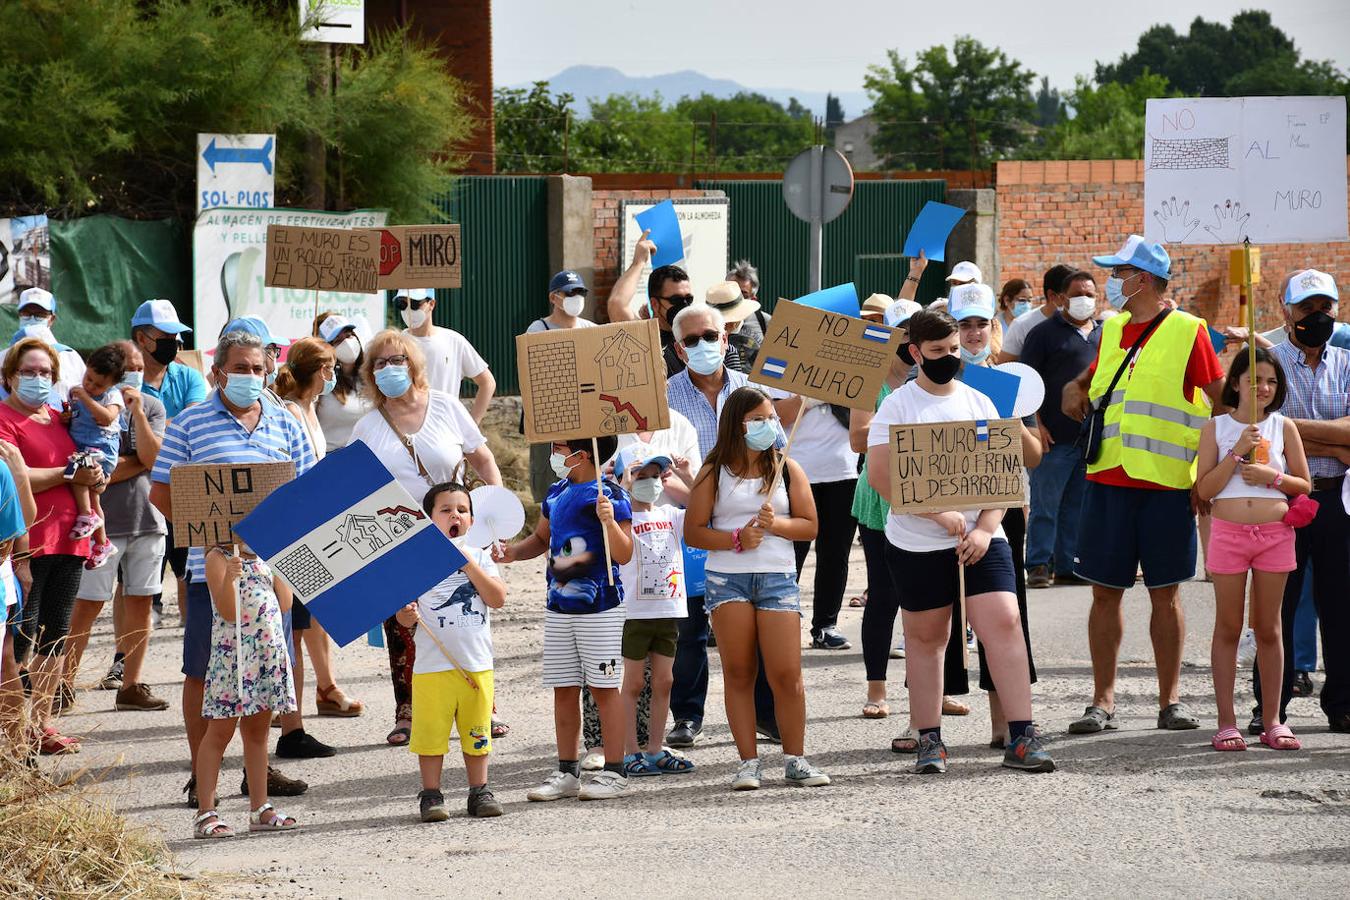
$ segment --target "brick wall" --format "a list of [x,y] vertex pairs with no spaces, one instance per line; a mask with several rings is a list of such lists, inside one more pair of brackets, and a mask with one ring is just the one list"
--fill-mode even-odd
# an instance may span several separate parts
[[[1042,274],[1050,266],[1061,262],[1091,268],[1091,256],[1115,251],[1128,233],[1141,233],[1144,221],[1142,160],[1095,160],[1089,161],[999,162],[996,175],[998,208],[999,282],[1018,277],[1031,281],[1039,295]],[[1211,245],[1169,246],[1172,263],[1171,295],[1186,308],[1216,323],[1235,323],[1238,315],[1238,290],[1227,283],[1229,246]],[[1256,289],[1258,328],[1273,328],[1282,321],[1275,291],[1287,271],[1313,266],[1332,273],[1342,285],[1350,286],[1350,241],[1333,243],[1264,245],[1260,248],[1263,283]],[[1350,320],[1349,302],[1341,307],[1341,318]]]
[[[718,191],[686,189],[668,190],[594,190],[592,196],[594,219],[594,282],[591,286],[592,295],[602,299],[607,297],[620,272],[622,256],[620,241],[622,236],[619,217],[620,201],[647,201],[655,203],[667,199],[689,199],[721,195]],[[597,310],[597,316],[603,316],[603,307]]]

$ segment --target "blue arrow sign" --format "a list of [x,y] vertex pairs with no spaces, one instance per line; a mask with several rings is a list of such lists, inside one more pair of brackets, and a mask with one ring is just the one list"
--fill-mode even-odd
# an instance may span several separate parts
[[246,148],[218,147],[214,137],[203,152],[203,158],[214,174],[217,163],[261,164],[269,175],[273,173],[272,156],[274,139],[270,136],[261,148]]

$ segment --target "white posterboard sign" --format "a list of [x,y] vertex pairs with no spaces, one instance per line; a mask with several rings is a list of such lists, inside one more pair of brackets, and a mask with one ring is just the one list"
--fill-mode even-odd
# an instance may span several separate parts
[[199,134],[197,162],[197,212],[216,207],[239,207],[268,208],[274,206],[274,194],[276,147],[274,134]]
[[364,0],[299,0],[299,18],[302,26],[313,16],[315,20],[310,28],[304,30],[301,34],[301,41],[360,44],[364,44]]
[[1151,98],[1146,105],[1145,164],[1145,238],[1172,244],[1239,244],[1246,236],[1255,244],[1347,240],[1346,102],[1344,97]]
[[[729,199],[724,198],[672,199],[679,222],[684,245],[684,259],[676,264],[689,273],[694,297],[701,302],[707,289],[725,280],[729,265]],[[625,271],[632,262],[635,245],[642,233],[634,217],[660,202],[628,202],[621,203],[621,249],[620,272]],[[635,305],[647,305],[647,280],[652,268],[649,263],[641,273],[635,293]]]

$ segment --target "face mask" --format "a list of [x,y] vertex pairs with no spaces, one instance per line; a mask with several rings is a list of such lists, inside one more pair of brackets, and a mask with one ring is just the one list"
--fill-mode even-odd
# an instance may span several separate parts
[[427,311],[423,309],[414,310],[410,308],[399,313],[407,328],[414,329],[421,327],[425,322],[427,318]]
[[899,345],[897,352],[897,356],[909,366],[913,366],[915,362],[912,354],[911,345],[907,343]]
[[759,451],[766,450],[776,442],[778,431],[774,422],[770,420],[762,420],[750,424],[746,430],[746,443],[751,449]]
[[1108,278],[1105,287],[1106,296],[1110,304],[1117,309],[1121,309],[1135,294],[1125,295],[1123,286],[1126,279],[1113,276]]
[[16,394],[25,405],[35,408],[40,407],[48,401],[51,393],[52,382],[50,376],[21,375],[18,379]]
[[140,390],[143,385],[143,373],[139,371],[129,371],[124,373],[121,384],[126,387],[136,390]]
[[556,477],[560,479],[567,479],[573,466],[566,465],[566,461],[570,456],[555,452],[550,455],[550,466]]
[[973,365],[980,365],[988,358],[991,352],[991,348],[987,346],[977,353],[970,353],[964,346],[960,348],[961,358],[964,362]]
[[150,352],[150,356],[158,363],[163,366],[167,366],[174,361],[178,352],[178,341],[176,337],[167,337],[158,339],[154,343],[154,348]]
[[275,382],[277,375],[274,369],[274,371],[266,373],[265,377],[265,385],[270,388]]
[[18,320],[18,327],[21,329],[31,326],[46,326],[48,319],[44,316],[20,316]]
[[323,395],[331,394],[335,388],[337,380],[335,375],[332,379],[325,379],[321,393]]
[[344,365],[354,365],[361,353],[362,347],[359,337],[351,336],[337,345],[334,350],[337,360]]
[[946,384],[952,380],[960,369],[962,361],[960,356],[945,355],[936,359],[920,358],[920,366],[923,373],[931,382],[939,385]]
[[583,312],[585,304],[585,297],[580,295],[572,295],[564,298],[562,305],[565,314],[572,317],[577,317]]
[[412,382],[406,366],[388,365],[375,372],[375,380],[377,388],[388,398],[397,398],[406,393],[411,386]]
[[236,408],[249,408],[256,402],[262,393],[264,378],[260,376],[235,373],[226,374],[226,383],[223,388],[224,395]]
[[1084,296],[1077,296],[1069,299],[1068,304],[1068,313],[1070,317],[1078,321],[1082,321],[1092,318],[1096,308],[1096,301],[1094,297]]
[[720,342],[710,342],[700,341],[692,348],[686,348],[687,361],[688,367],[698,374],[707,376],[713,374],[723,363],[724,353]]
[[1300,345],[1310,348],[1317,348],[1325,345],[1332,335],[1335,327],[1335,320],[1329,315],[1321,311],[1310,314],[1292,325],[1294,338]]
[[1030,301],[1024,301],[1016,301],[1011,310],[1011,316],[1015,319],[1028,312],[1031,308]]
[[643,503],[654,503],[662,491],[662,486],[660,478],[640,478],[634,480],[630,492],[634,500]]

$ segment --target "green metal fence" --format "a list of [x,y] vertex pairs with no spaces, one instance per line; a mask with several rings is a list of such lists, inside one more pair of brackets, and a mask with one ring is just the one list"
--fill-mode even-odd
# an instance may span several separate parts
[[[945,199],[946,183],[941,180],[909,180],[901,181],[857,181],[850,207],[837,219],[823,227],[822,287],[853,281],[862,300],[875,291],[895,296],[908,272],[908,260],[898,255],[905,236],[926,201]],[[792,216],[783,199],[781,180],[765,181],[707,180],[698,182],[698,188],[723,190],[730,199],[731,259],[749,258],[759,269],[761,280],[760,297],[770,311],[777,297],[795,298],[808,293],[808,225]],[[925,303],[943,294],[943,266],[932,266],[921,283],[918,299]]]
[[[434,323],[463,333],[490,365],[501,394],[518,393],[514,336],[523,333],[531,321],[547,313],[546,285],[550,275],[547,234],[547,180],[542,177],[460,177],[449,195],[437,201],[451,222],[462,223],[462,288],[438,290]],[[473,392],[472,384],[465,383],[466,392]]]

